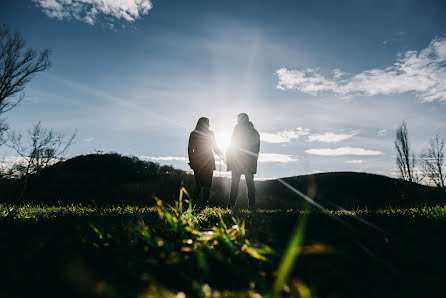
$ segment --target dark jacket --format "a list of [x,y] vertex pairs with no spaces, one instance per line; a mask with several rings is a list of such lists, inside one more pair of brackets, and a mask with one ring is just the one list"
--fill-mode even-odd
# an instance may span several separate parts
[[208,172],[212,172],[215,168],[215,161],[213,151],[215,151],[218,155],[222,156],[221,152],[216,144],[215,138],[213,132],[207,129],[198,129],[198,128],[191,132],[189,139],[188,151],[189,159],[190,163],[189,164],[194,171],[204,173]]
[[260,149],[260,136],[258,132],[250,121],[249,121],[235,125],[230,148],[228,151],[226,156],[227,162],[227,167],[228,171],[236,171],[243,174],[246,173],[256,174],[258,157]]

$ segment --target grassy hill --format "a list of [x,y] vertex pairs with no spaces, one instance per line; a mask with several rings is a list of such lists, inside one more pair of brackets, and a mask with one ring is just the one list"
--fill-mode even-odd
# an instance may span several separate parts
[[[153,195],[171,203],[178,197],[178,190],[182,185],[191,192],[194,187],[193,176],[170,166],[162,166],[156,163],[139,160],[135,157],[128,157],[117,154],[91,154],[76,157],[49,167],[30,177],[22,197],[23,201],[29,203],[61,204],[84,203],[102,205],[119,204],[154,205]],[[319,203],[329,209],[337,209],[337,205],[348,209],[357,208],[384,208],[389,206],[404,207],[422,204],[430,205],[443,204],[446,200],[446,192],[439,189],[374,174],[347,172],[334,172],[283,178],[285,182],[303,193],[308,194]],[[264,209],[289,208],[301,207],[303,200],[277,180],[256,181],[257,193],[257,207]],[[215,177],[211,195],[211,206],[225,206],[229,194],[230,180],[226,178]],[[23,181],[15,179],[0,180],[1,202],[16,202],[23,187]],[[247,207],[246,187],[242,181],[237,205],[241,208]]]
[[[258,208],[281,209],[252,211],[209,208],[202,210],[185,209],[189,205],[167,208],[177,200],[181,185],[192,191],[193,176],[177,169],[114,154],[79,156],[48,168],[30,177],[23,200],[32,204],[11,204],[22,188],[22,180],[0,180],[1,200],[10,202],[0,204],[0,255],[4,256],[0,276],[0,297],[303,297],[440,297],[444,291],[442,283],[446,262],[443,256],[446,239],[440,236],[446,227],[446,212],[444,194],[441,190],[377,175],[361,173],[328,173],[285,178],[283,181],[305,193],[324,206],[342,205],[347,208],[369,207],[351,211],[325,213],[287,208],[300,206],[302,200],[278,180],[257,181]],[[229,187],[229,179],[215,178],[212,204],[225,204]],[[443,206],[420,208],[389,208],[389,206],[431,204],[438,202]],[[246,206],[244,185],[240,197],[240,207]],[[279,275],[289,267],[288,276],[280,282]],[[154,207],[134,206],[155,204],[154,195],[161,198]],[[284,257],[290,253],[296,255],[295,263]]]

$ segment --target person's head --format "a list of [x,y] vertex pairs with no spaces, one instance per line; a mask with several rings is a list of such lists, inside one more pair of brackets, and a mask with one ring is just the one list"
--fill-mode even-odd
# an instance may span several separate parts
[[239,124],[243,124],[249,121],[249,118],[247,114],[245,113],[240,113],[237,117],[237,123]]
[[201,119],[200,117],[197,123],[196,128],[196,129],[200,130],[204,130],[209,129],[210,125],[209,123],[209,119],[205,117],[201,117]]

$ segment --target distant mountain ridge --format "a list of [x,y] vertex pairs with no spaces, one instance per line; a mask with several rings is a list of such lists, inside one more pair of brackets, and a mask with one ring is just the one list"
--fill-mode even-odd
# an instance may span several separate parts
[[[97,154],[81,155],[42,170],[29,178],[29,182],[22,198],[25,203],[68,204],[74,203],[101,204],[129,204],[150,205],[154,204],[153,195],[172,204],[177,197],[181,186],[192,192],[194,185],[193,175],[172,167],[112,153],[113,154]],[[388,206],[411,206],[419,204],[446,204],[446,195],[444,190],[374,174],[350,172],[332,172],[283,178],[282,180],[327,208],[336,209],[338,205],[348,209],[368,207],[369,208],[384,208]],[[300,207],[303,201],[300,197],[277,180],[256,181],[257,207],[267,209]],[[211,205],[225,206],[229,193],[230,182],[229,178],[214,177],[214,183],[211,194]],[[24,185],[18,180],[0,180],[1,202],[14,202]],[[242,180],[237,205],[242,208],[247,207],[246,188]]]

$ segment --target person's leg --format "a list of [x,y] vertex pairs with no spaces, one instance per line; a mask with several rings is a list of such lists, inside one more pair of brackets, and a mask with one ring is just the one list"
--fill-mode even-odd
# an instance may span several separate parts
[[209,186],[204,186],[203,189],[203,199],[201,204],[199,205],[204,208],[205,207],[208,205],[209,201],[210,191],[211,187]]
[[235,205],[237,196],[238,196],[239,187],[241,174],[234,171],[232,171],[232,179],[231,184],[230,195],[228,205],[227,207],[229,208],[233,208]]
[[250,209],[254,209],[255,203],[255,192],[254,175],[249,173],[250,174],[245,174],[245,178],[247,186],[248,192],[248,205]]
[[202,185],[203,189],[203,195],[202,200],[200,204],[200,206],[204,208],[205,207],[208,205],[209,201],[210,190],[212,186],[213,173],[213,169],[212,169],[206,173],[203,177]]
[[202,185],[202,183],[200,178],[198,174],[199,173],[194,173],[195,183],[195,190],[193,196],[193,204],[194,204],[198,205],[200,201],[200,196]]

